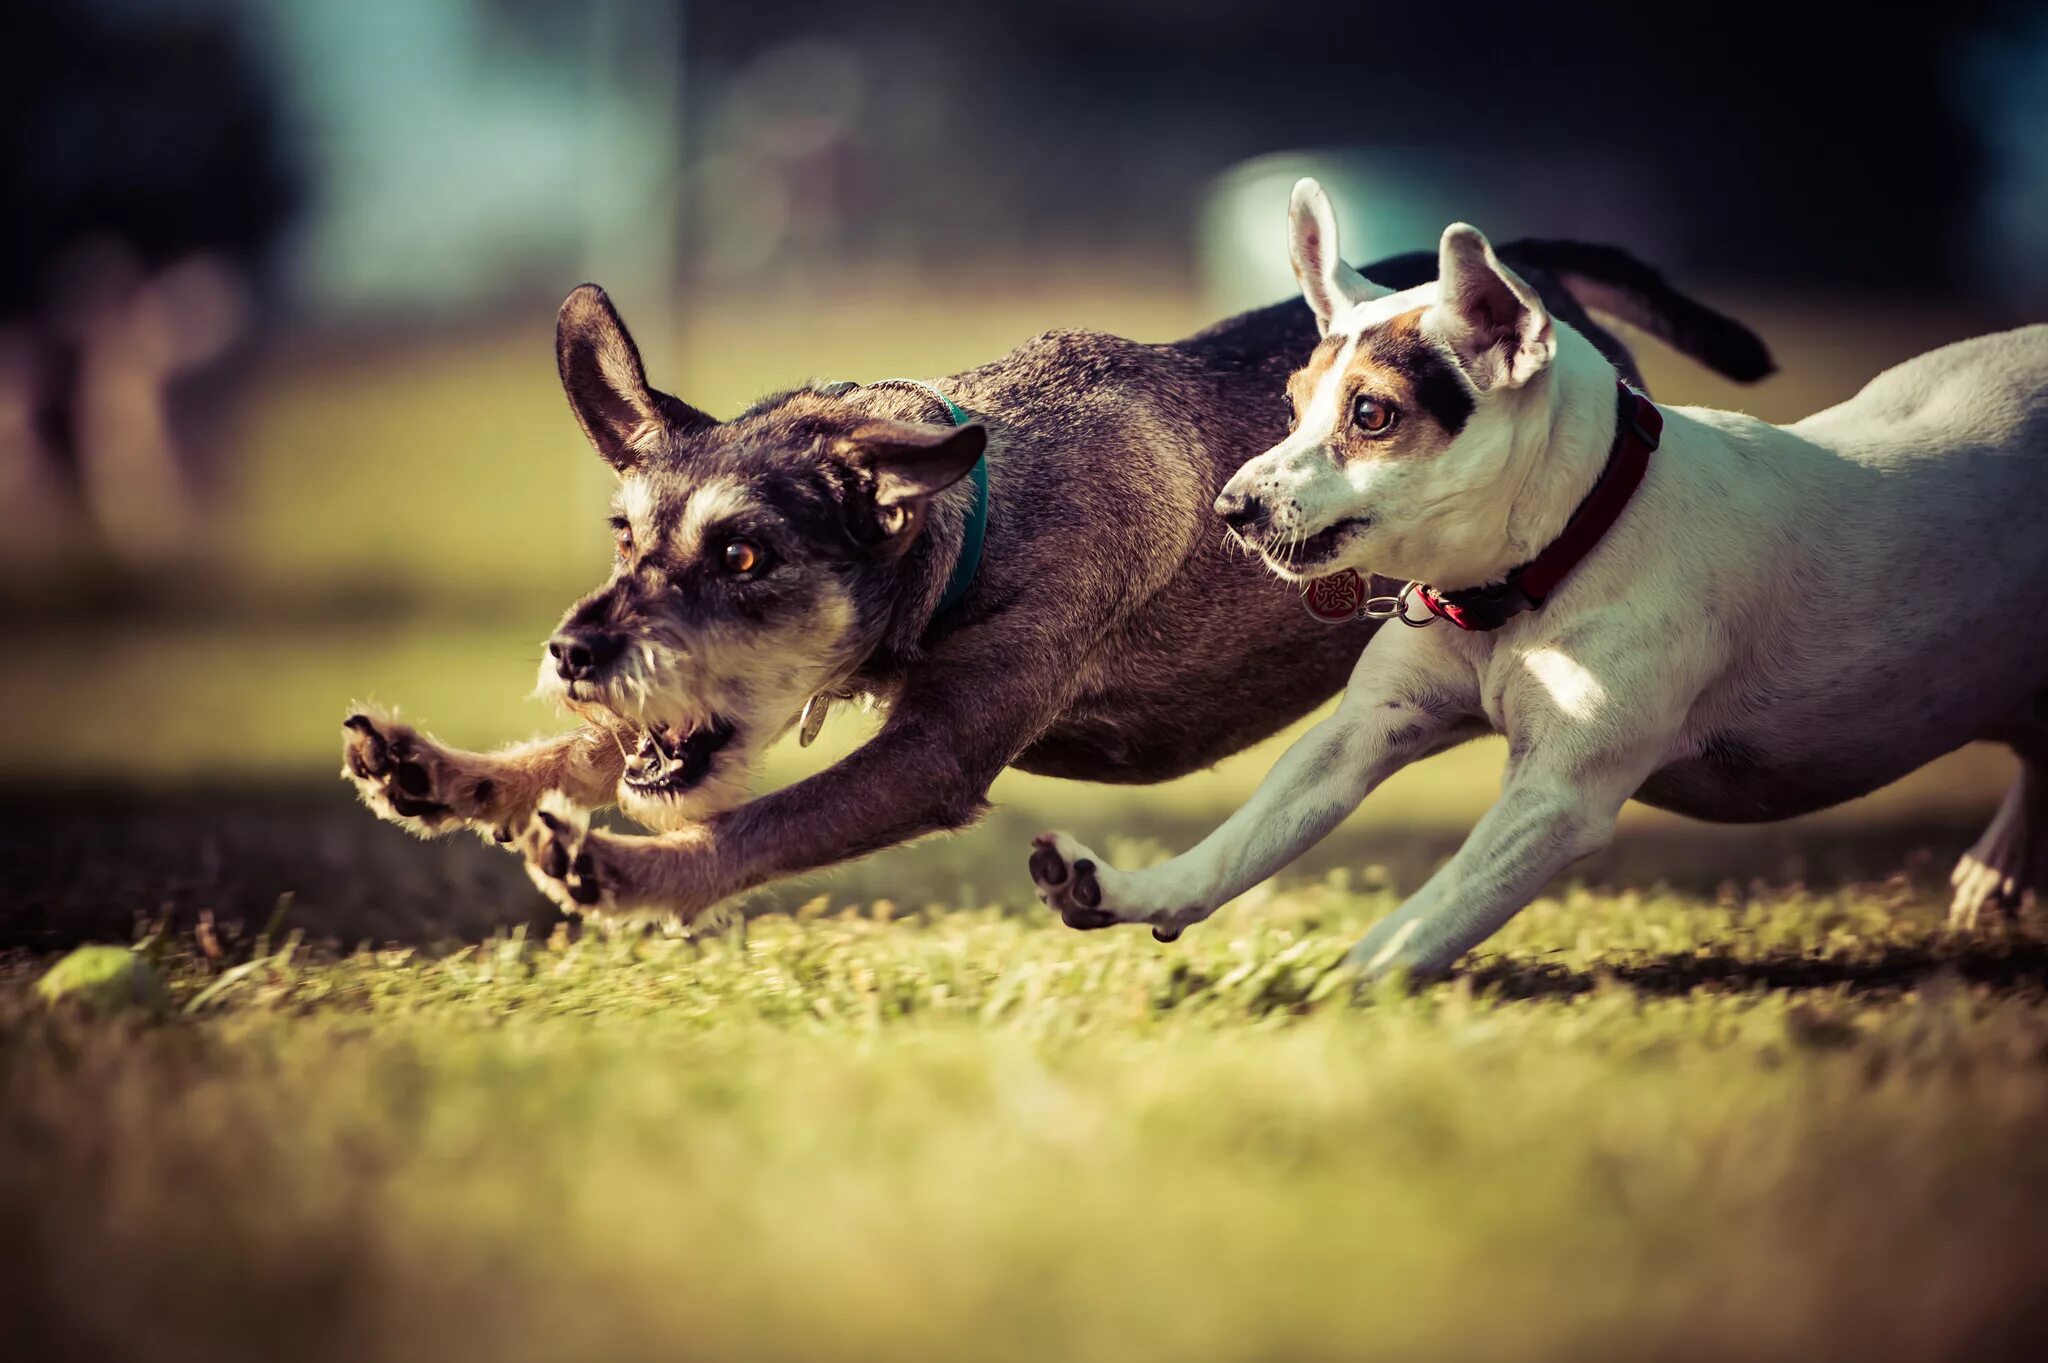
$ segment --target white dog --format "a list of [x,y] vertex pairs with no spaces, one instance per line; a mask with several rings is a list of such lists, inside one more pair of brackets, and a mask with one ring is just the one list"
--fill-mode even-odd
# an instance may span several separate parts
[[1285,578],[1304,581],[1352,567],[1412,579],[1399,600],[1374,607],[1430,628],[1382,629],[1364,651],[1337,710],[1284,754],[1248,804],[1194,849],[1154,869],[1121,873],[1064,834],[1041,837],[1031,865],[1041,896],[1079,927],[1146,921],[1164,941],[1270,875],[1329,832],[1394,770],[1487,731],[1510,740],[1503,793],[1453,858],[1351,953],[1366,972],[1438,973],[1497,929],[1567,865],[1606,846],[1629,797],[1707,820],[1783,819],[1867,793],[1974,739],[2006,741],[2021,757],[2022,773],[1989,829],[1957,870],[1954,920],[1969,924],[1987,903],[2016,901],[2048,868],[2048,640],[2036,614],[2048,585],[2048,327],[2037,326],[1948,346],[1885,372],[1849,401],[1784,428],[1721,410],[1652,407],[1571,327],[1555,321],[1473,227],[1454,224],[1441,237],[1439,282],[1392,294],[1342,264],[1327,198],[1306,179],[1295,188],[1290,215],[1293,266],[1326,337],[1288,389],[1297,424],[1282,443],[1243,466],[1218,497],[1217,510]]

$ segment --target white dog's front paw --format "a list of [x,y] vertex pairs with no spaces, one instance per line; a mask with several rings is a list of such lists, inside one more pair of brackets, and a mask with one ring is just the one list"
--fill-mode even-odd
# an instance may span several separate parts
[[1037,892],[1044,903],[1058,912],[1067,926],[1079,930],[1094,930],[1126,923],[1151,923],[1156,940],[1173,942],[1187,926],[1207,916],[1206,910],[1193,907],[1164,912],[1153,909],[1139,892],[1136,874],[1121,873],[1067,834],[1047,832],[1036,837],[1028,865]]
[[1090,851],[1065,834],[1046,833],[1034,838],[1028,868],[1041,901],[1058,912],[1067,926],[1080,930],[1093,930],[1112,926],[1123,921],[1112,906],[1105,907],[1102,886],[1102,874],[1107,868]]

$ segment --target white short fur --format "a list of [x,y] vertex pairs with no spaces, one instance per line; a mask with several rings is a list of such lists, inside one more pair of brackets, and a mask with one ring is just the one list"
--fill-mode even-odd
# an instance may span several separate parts
[[[1709,820],[1785,818],[1867,793],[1974,739],[2011,743],[2024,767],[2007,805],[1956,873],[1958,922],[2033,887],[2048,856],[2048,635],[2033,618],[2048,578],[2048,327],[2036,326],[1947,346],[1885,372],[1849,401],[1784,428],[1721,410],[1666,407],[1662,445],[1623,516],[1543,608],[1492,632],[1383,628],[1363,653],[1337,710],[1282,756],[1249,803],[1194,849],[1154,869],[1121,873],[1063,834],[1056,873],[1034,876],[1048,904],[1089,908],[1172,935],[1268,877],[1321,838],[1399,767],[1486,731],[1507,735],[1511,750],[1502,795],[1454,857],[1351,953],[1362,970],[1438,973],[1501,926],[1565,866],[1608,845],[1621,804],[1632,797]],[[1396,469],[1334,459],[1324,448],[1345,404],[1318,400],[1286,442],[1244,466],[1231,488],[1257,487],[1292,540],[1352,517],[1370,518],[1324,569],[1348,566],[1455,588],[1497,580],[1553,539],[1606,463],[1616,418],[1615,371],[1576,331],[1550,319],[1471,227],[1445,232],[1439,282],[1396,295],[1351,284],[1331,269],[1337,236],[1318,188],[1298,188],[1293,216],[1297,270],[1327,332],[1355,335],[1421,307],[1426,331],[1457,349],[1478,397],[1469,424],[1440,453]],[[1514,318],[1470,303],[1480,293],[1517,300]]]

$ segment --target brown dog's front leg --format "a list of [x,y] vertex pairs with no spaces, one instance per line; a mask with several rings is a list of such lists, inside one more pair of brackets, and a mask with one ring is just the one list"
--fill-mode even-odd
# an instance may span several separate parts
[[531,876],[542,891],[567,910],[592,914],[662,912],[690,919],[723,900],[771,881],[832,866],[927,834],[965,828],[985,810],[988,786],[1041,723],[1037,709],[1005,712],[1003,699],[983,691],[973,714],[954,704],[925,707],[907,695],[875,738],[826,771],[682,831],[653,837],[627,836],[589,829],[576,812],[544,804],[521,841]]
[[356,713],[344,721],[344,775],[374,813],[421,836],[434,837],[466,825],[506,843],[525,826],[548,792],[557,792],[579,807],[610,803],[626,759],[619,740],[609,731],[593,726],[483,754],[454,750],[384,714]]

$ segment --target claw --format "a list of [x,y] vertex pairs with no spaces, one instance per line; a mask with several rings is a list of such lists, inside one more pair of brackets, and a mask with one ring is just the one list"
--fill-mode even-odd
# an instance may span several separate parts
[[384,737],[366,715],[356,714],[343,721],[345,729],[361,735],[361,741],[349,743],[346,751],[347,761],[352,772],[364,779],[372,779],[384,771],[388,763],[389,747]]

